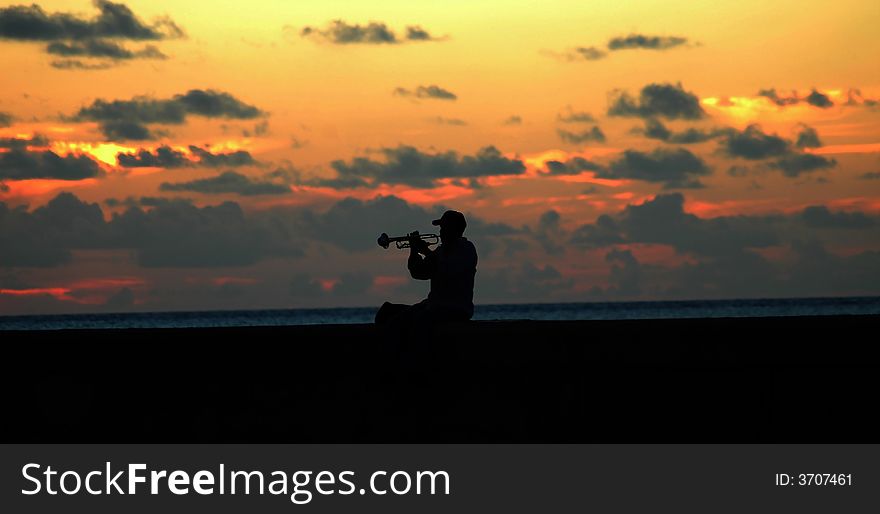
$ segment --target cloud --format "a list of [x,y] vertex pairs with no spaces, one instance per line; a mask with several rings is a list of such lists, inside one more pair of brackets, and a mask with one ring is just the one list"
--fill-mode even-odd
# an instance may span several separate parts
[[21,138],[17,137],[7,138],[0,137],[0,148],[7,149],[14,149],[25,150],[29,147],[47,147],[50,141],[40,134],[36,134],[29,138]]
[[783,96],[778,93],[775,88],[763,89],[758,91],[758,96],[766,98],[771,102],[778,106],[783,107],[805,103],[821,108],[826,109],[834,106],[834,103],[828,95],[820,92],[814,88],[811,90],[810,94],[805,97],[799,97],[796,91],[792,91],[791,96]]
[[119,166],[127,168],[154,167],[169,168],[176,168],[192,166],[194,163],[186,157],[186,153],[174,149],[168,146],[165,145],[158,147],[154,153],[145,149],[141,149],[135,153],[118,153],[116,157]]
[[604,142],[607,140],[602,130],[598,126],[594,126],[590,129],[577,132],[573,132],[561,129],[557,129],[558,136],[564,141],[574,144],[584,143],[589,141]]
[[74,59],[65,59],[63,60],[53,60],[50,64],[53,68],[64,70],[102,70],[111,68],[115,65],[110,62],[88,63]]
[[4,112],[0,111],[0,127],[6,127],[10,126],[15,119],[11,114]]
[[370,22],[366,25],[350,24],[342,20],[333,20],[323,29],[307,26],[300,31],[300,35],[316,41],[342,45],[351,44],[399,44],[407,42],[436,41],[441,39],[433,36],[427,31],[419,26],[407,26],[405,35],[400,37],[384,23],[378,22]]
[[161,124],[176,125],[183,124],[188,116],[195,115],[210,118],[237,119],[254,119],[267,114],[256,107],[245,103],[231,95],[222,91],[193,89],[184,94],[180,94],[168,99],[156,99],[145,96],[139,96],[129,100],[120,100],[106,101],[98,98],[90,105],[83,107],[69,119],[76,121],[94,121],[100,123],[103,134],[110,140],[143,140],[156,138],[156,134],[150,131],[146,124]]
[[101,0],[95,0],[94,5],[101,13],[96,17],[89,20],[70,13],[47,13],[38,5],[20,5],[0,8],[0,38],[21,41],[37,41],[80,40],[98,38],[111,38],[137,40],[158,40],[183,36],[183,30],[168,18],[162,18],[149,25],[138,19],[127,5]]
[[644,128],[637,128],[633,129],[633,133],[642,134],[646,137],[653,139],[657,139],[668,143],[679,144],[693,144],[705,142],[719,137],[725,134],[727,130],[721,129],[716,129],[704,130],[690,127],[680,132],[674,132],[670,130],[659,120],[652,118],[646,119]]
[[[765,164],[768,168],[782,171],[785,176],[793,178],[802,174],[835,167],[837,163],[835,159],[830,159],[817,154],[803,153],[797,150],[804,147],[813,147],[821,145],[815,130],[802,124],[797,141],[793,142],[777,135],[764,133],[759,125],[753,124],[740,131],[731,128],[727,130],[720,144],[721,151],[731,157],[735,157],[751,160],[757,160],[776,159]],[[749,171],[745,168],[733,167],[728,173],[732,176],[745,176]]]
[[11,145],[8,151],[0,152],[0,179],[13,180],[47,179],[64,180],[80,180],[97,177],[104,173],[98,163],[89,156],[72,154],[61,156],[52,151],[33,151],[20,147]]
[[699,188],[704,187],[697,177],[710,175],[711,170],[700,158],[684,148],[658,148],[648,153],[641,152],[636,150],[626,150],[621,157],[611,162],[608,168],[599,170],[596,174],[598,178],[639,180],[657,183],[663,183],[665,189],[682,188]]
[[[359,252],[377,249],[376,238],[384,232],[392,236],[405,234],[425,227],[424,234],[437,227],[430,226],[430,221],[439,217],[448,207],[439,204],[429,210],[409,203],[395,196],[380,196],[366,201],[353,198],[346,198],[336,203],[324,212],[304,211],[300,218],[300,232],[315,240],[330,243],[349,252]],[[517,233],[517,230],[503,223],[489,223],[478,217],[465,212],[468,223],[465,236],[480,241],[481,255],[485,255],[494,238],[503,238]]]
[[818,205],[805,208],[801,215],[803,220],[806,225],[812,228],[835,229],[861,229],[873,227],[876,223],[875,220],[860,212],[845,212],[843,211],[833,212],[823,205]]
[[665,50],[687,44],[688,39],[684,37],[674,36],[648,36],[634,33],[626,36],[615,37],[609,40],[607,44],[607,48],[613,51],[631,49],[640,49]]
[[539,217],[534,234],[535,240],[539,243],[546,253],[553,255],[559,255],[565,252],[565,234],[561,227],[561,215],[555,210],[550,210],[545,212]]
[[248,151],[241,150],[224,153],[213,153],[208,150],[192,145],[188,147],[193,159],[188,157],[186,153],[172,148],[166,145],[162,145],[154,151],[141,149],[133,153],[120,152],[116,156],[119,166],[126,168],[157,167],[170,169],[175,168],[198,166],[213,167],[232,167],[258,164]]
[[393,95],[397,96],[447,100],[456,100],[457,96],[452,92],[435,85],[423,86],[419,85],[415,90],[410,90],[400,87],[396,88],[393,92]]
[[616,295],[627,296],[639,295],[642,291],[642,267],[630,250],[625,250],[613,249],[605,255],[605,261],[610,264],[610,271],[609,282],[612,284],[610,290],[605,292]]
[[753,124],[748,126],[743,130],[729,129],[721,143],[722,150],[730,157],[737,157],[752,160],[758,160],[786,155],[791,151],[791,142],[775,134],[765,134],[759,125]]
[[559,298],[564,298],[573,290],[574,280],[564,276],[557,268],[550,264],[539,266],[527,261],[517,266],[506,266],[502,269],[482,271],[478,272],[475,278],[475,301],[479,303],[496,302],[509,302],[512,297],[521,302],[551,302]]
[[521,125],[523,121],[521,117],[517,115],[512,115],[503,121],[502,124],[510,126],[511,125]]
[[5,202],[0,202],[0,266],[19,267],[52,267],[61,265],[71,261],[71,248],[94,247],[100,244],[104,238],[105,221],[99,205],[83,203],[71,193],[61,193],[44,205],[29,213],[25,207],[9,208]]
[[149,45],[138,51],[131,51],[116,43],[102,40],[87,40],[82,42],[53,42],[48,45],[46,51],[50,54],[66,57],[83,57],[106,58],[116,60],[147,59],[158,59],[163,60],[169,58],[155,46]]
[[565,113],[561,113],[557,114],[557,121],[564,123],[595,123],[596,119],[589,112],[577,112],[568,107]]
[[210,167],[242,166],[258,164],[249,152],[243,150],[239,150],[225,153],[213,153],[208,150],[192,145],[188,148],[196,158],[199,165]]
[[292,192],[289,186],[272,182],[255,180],[245,175],[232,171],[226,171],[218,176],[179,183],[163,183],[159,186],[161,191],[176,192],[183,191],[207,194],[235,194],[243,196],[274,195],[288,194]]
[[852,106],[863,106],[871,108],[880,105],[880,100],[865,98],[859,89],[851,88],[847,92],[847,102],[843,105]]
[[803,153],[791,153],[783,156],[775,161],[769,163],[769,167],[781,170],[785,176],[794,178],[806,173],[832,168],[836,166],[837,162],[835,159],[829,159],[820,155]]
[[635,99],[625,91],[616,90],[611,93],[611,105],[608,110],[608,116],[652,118],[657,117],[664,117],[668,119],[680,119],[693,120],[705,118],[707,115],[700,105],[699,98],[694,94],[684,90],[681,84],[662,84],[652,83],[642,88],[639,98]]
[[560,60],[569,62],[582,61],[594,61],[604,59],[608,54],[604,51],[595,47],[575,47],[562,52],[557,52],[549,50],[542,50],[541,53],[547,56]]
[[795,144],[796,148],[814,148],[821,147],[822,144],[815,129],[804,124],[800,124],[800,127]]
[[0,39],[33,42],[48,42],[46,53],[66,57],[82,57],[102,60],[98,62],[85,62],[74,59],[53,61],[51,66],[61,69],[104,69],[122,60],[139,59],[163,59],[167,58],[155,45],[148,45],[139,50],[132,51],[112,40],[155,41],[185,37],[184,31],[168,17],[159,18],[148,24],[139,19],[127,5],[104,0],[95,0],[94,5],[100,12],[95,18],[83,18],[76,14],[63,12],[47,13],[38,5],[20,5],[0,8]]
[[765,248],[777,244],[779,240],[775,225],[779,220],[769,217],[721,217],[705,219],[684,211],[684,195],[678,193],[659,195],[640,204],[629,205],[621,212],[615,216],[604,215],[599,217],[595,223],[582,225],[572,235],[571,244],[588,248],[596,248],[617,243],[644,243],[669,245],[681,253],[690,253],[707,256],[714,256],[737,253],[750,248]]
[[564,162],[554,160],[546,161],[545,165],[548,171],[547,175],[577,175],[584,171],[597,171],[604,170],[604,167],[598,164],[581,157],[576,157]]
[[362,157],[358,157],[349,162],[338,160],[332,162],[331,166],[337,173],[336,178],[324,179],[301,180],[301,184],[339,188],[362,187],[376,187],[382,184],[397,184],[423,188],[432,188],[438,186],[437,181],[444,179],[474,179],[493,176],[519,175],[525,173],[525,166],[521,160],[505,158],[494,146],[488,146],[481,149],[474,155],[459,156],[455,151],[433,154],[425,153],[411,146],[401,145],[395,148],[384,148],[379,151],[385,158],[384,162]]
[[863,174],[859,176],[860,179],[867,180],[880,180],[880,172],[869,172]]
[[594,61],[608,58],[610,52],[635,49],[660,50],[666,50],[687,44],[689,39],[678,36],[651,36],[640,34],[632,33],[625,36],[619,36],[609,39],[605,46],[608,51],[592,46],[580,46],[569,49],[562,53],[550,51],[543,51],[544,54],[566,61]]

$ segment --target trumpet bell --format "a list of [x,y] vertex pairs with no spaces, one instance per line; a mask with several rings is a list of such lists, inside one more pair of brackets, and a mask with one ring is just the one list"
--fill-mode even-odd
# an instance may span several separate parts
[[382,233],[379,237],[377,241],[379,245],[385,249],[389,247],[391,241],[387,233]]

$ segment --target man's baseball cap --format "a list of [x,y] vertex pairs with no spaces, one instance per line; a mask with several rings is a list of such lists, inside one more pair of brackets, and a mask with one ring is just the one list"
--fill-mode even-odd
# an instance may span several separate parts
[[460,212],[452,210],[446,210],[440,218],[432,221],[432,225],[445,227],[463,233],[467,224],[464,215]]

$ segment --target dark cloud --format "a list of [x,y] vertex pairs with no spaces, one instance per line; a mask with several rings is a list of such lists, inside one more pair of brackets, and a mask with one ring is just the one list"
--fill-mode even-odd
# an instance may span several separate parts
[[167,57],[153,45],[149,45],[139,51],[131,51],[114,42],[99,40],[87,40],[80,42],[52,42],[47,47],[47,53],[66,57],[86,57],[107,58],[117,60],[125,60],[141,58],[146,59],[167,59]]
[[831,108],[834,104],[827,95],[819,92],[814,88],[809,95],[804,99],[805,102],[811,105],[822,108]]
[[815,129],[804,124],[800,124],[800,129],[797,135],[795,146],[799,148],[814,148],[821,147],[822,144]]
[[851,88],[847,92],[847,102],[843,105],[852,106],[863,106],[871,108],[880,105],[880,100],[865,98],[859,89]]
[[557,129],[558,136],[564,141],[574,144],[578,144],[590,141],[605,142],[606,138],[601,129],[597,126],[594,126],[590,129],[577,132],[573,132],[561,129]]
[[115,65],[110,62],[89,63],[74,59],[65,59],[61,60],[55,60],[50,63],[51,66],[57,69],[66,70],[102,70],[111,68]]
[[583,248],[591,249],[604,247],[625,242],[624,236],[618,223],[615,219],[608,215],[602,215],[597,218],[595,223],[582,225],[573,231],[570,241],[573,245]]
[[804,153],[789,153],[774,161],[769,163],[769,167],[781,170],[786,177],[797,177],[803,174],[835,167],[837,163],[835,159],[829,159],[820,155]]
[[231,166],[229,167],[252,165],[258,164],[249,152],[243,150],[239,150],[225,153],[213,153],[208,150],[192,145],[188,147],[196,158],[199,165],[210,167],[222,167]]
[[145,267],[212,267],[247,266],[269,257],[296,257],[302,255],[302,245],[286,228],[286,217],[283,213],[263,212],[247,216],[237,203],[227,202],[214,206],[197,207],[188,202],[162,202],[146,212],[138,208],[130,208],[107,224],[110,246],[135,250],[138,263]]
[[0,192],[8,192],[10,189],[7,184],[0,182]]
[[512,115],[506,119],[501,123],[504,125],[521,125],[523,120],[520,116],[516,115]]
[[118,153],[116,157],[119,166],[129,168],[149,167],[176,168],[192,166],[194,163],[186,157],[186,153],[174,149],[168,146],[162,145],[154,152],[145,149],[141,149],[135,153]]
[[758,91],[758,96],[765,97],[778,106],[782,106],[793,105],[798,103],[802,100],[797,96],[796,92],[792,92],[792,96],[780,96],[774,87],[769,89],[763,89]]
[[539,218],[534,233],[534,238],[544,250],[547,253],[551,255],[558,255],[564,253],[565,249],[565,234],[561,226],[561,216],[556,210],[551,210],[544,212]]
[[184,191],[206,194],[235,194],[245,196],[270,195],[278,195],[292,193],[288,185],[259,180],[255,180],[245,175],[232,171],[227,171],[215,177],[194,180],[189,182],[175,183],[163,183],[159,186],[161,191],[177,192]]
[[625,250],[613,249],[605,255],[605,261],[610,264],[610,273],[609,280],[611,287],[606,293],[623,296],[634,296],[642,293],[642,267],[630,250]]
[[[340,200],[324,212],[304,211],[300,219],[300,231],[315,240],[327,242],[350,252],[366,251],[377,249],[376,237],[383,232],[393,236],[405,234],[417,230],[427,233],[437,228],[430,225],[430,221],[439,217],[448,207],[439,204],[430,210],[409,203],[395,196],[381,196],[367,201],[351,198]],[[490,223],[465,212],[468,223],[465,236],[480,241],[481,255],[486,255],[487,251],[492,245],[492,240],[517,234],[517,230],[503,223]]]
[[700,188],[704,185],[699,181],[698,177],[710,175],[711,170],[700,158],[684,148],[658,148],[648,153],[641,152],[636,150],[626,150],[621,157],[611,162],[608,168],[599,170],[595,175],[600,178],[641,180],[649,182],[663,183],[665,189],[684,188]]
[[128,168],[149,167],[175,168],[195,166],[216,167],[231,167],[257,164],[249,152],[241,150],[225,153],[213,153],[208,150],[192,145],[188,147],[194,159],[191,159],[183,152],[164,145],[157,148],[154,153],[144,148],[135,153],[117,153],[117,160],[120,166]]
[[95,0],[94,5],[101,12],[97,17],[89,19],[83,18],[71,13],[47,13],[38,5],[19,5],[0,8],[0,39],[30,41],[84,40],[98,38],[141,40],[159,40],[184,36],[182,29],[168,18],[159,19],[149,25],[140,20],[126,5],[102,0]]
[[564,162],[552,160],[544,162],[549,175],[577,175],[584,171],[599,171],[605,168],[598,164],[581,157],[576,157]]
[[562,53],[547,51],[541,52],[547,55],[562,60],[571,62],[576,61],[592,61],[604,59],[609,54],[605,51],[592,46],[590,47],[574,47]]
[[219,91],[193,89],[184,94],[176,95],[169,99],[156,99],[140,95],[130,100],[119,100],[107,101],[100,99],[94,101],[91,105],[83,107],[70,118],[74,121],[94,121],[100,123],[102,131],[109,140],[142,140],[151,139],[157,136],[145,125],[150,124],[161,124],[178,125],[184,123],[187,116],[194,115],[210,118],[237,119],[253,119],[266,114],[254,106],[247,104],[227,93]]
[[71,249],[84,247],[88,248],[99,246],[105,239],[106,225],[100,207],[96,204],[89,204],[82,202],[71,193],[61,193],[43,206],[28,213],[25,206],[10,208],[4,202],[0,202],[0,266],[19,267],[53,267],[68,263],[71,258]]
[[629,49],[641,49],[664,50],[687,44],[688,40],[687,38],[675,36],[648,36],[640,34],[630,34],[626,36],[615,37],[608,41],[607,48],[613,51]]
[[799,97],[796,91],[792,91],[791,96],[783,96],[778,93],[775,88],[759,90],[758,95],[766,98],[777,106],[784,107],[801,103],[806,103],[823,109],[832,107],[835,105],[828,95],[820,92],[814,88],[808,96],[804,97]]
[[805,224],[809,227],[813,228],[836,229],[859,229],[870,228],[876,225],[875,220],[860,212],[847,212],[843,211],[833,212],[823,205],[818,205],[805,208],[801,216]]
[[366,25],[350,24],[342,20],[334,20],[324,29],[308,26],[301,30],[300,35],[318,41],[334,44],[398,44],[408,42],[433,41],[440,40],[419,26],[407,26],[405,35],[400,37],[384,23],[376,22],[370,22]]
[[636,128],[632,132],[642,134],[646,137],[663,141],[668,143],[679,144],[693,144],[700,143],[720,137],[726,133],[726,129],[712,129],[706,130],[690,127],[680,132],[674,132],[669,129],[660,121],[653,118],[646,119],[644,128]]
[[[742,131],[728,128],[720,145],[722,152],[731,157],[736,157],[752,160],[758,160],[775,159],[766,163],[767,168],[781,170],[786,177],[797,177],[802,174],[830,168],[837,166],[836,160],[826,158],[820,155],[799,152],[799,148],[820,146],[821,143],[815,130],[802,124],[797,141],[793,142],[777,135],[764,133],[759,125],[752,124]],[[732,167],[729,173],[733,176],[745,176],[748,172],[747,168]]]
[[15,119],[11,114],[4,112],[0,111],[0,127],[6,127],[10,126]]
[[699,98],[694,94],[684,90],[681,84],[658,84],[654,83],[643,87],[637,100],[625,91],[614,91],[611,95],[611,105],[608,110],[608,116],[637,117],[646,118],[663,117],[670,119],[684,119],[693,120],[705,118],[707,115],[700,105]]
[[759,125],[753,124],[740,131],[729,129],[721,143],[721,147],[726,154],[731,157],[738,157],[751,160],[758,160],[786,155],[791,151],[791,145],[789,141],[775,134],[765,134]]
[[557,121],[564,123],[595,123],[596,121],[594,117],[588,112],[575,112],[569,107],[566,112],[557,114]]
[[7,149],[15,149],[24,150],[30,147],[47,147],[50,141],[40,134],[36,134],[29,138],[19,138],[15,137],[11,138],[4,138],[0,137],[0,148]]
[[538,302],[547,303],[563,298],[570,294],[574,286],[574,280],[566,277],[555,267],[550,264],[539,266],[527,261],[518,266],[507,266],[502,269],[482,271],[478,272],[475,278],[475,301],[480,303],[497,302],[509,302],[511,297],[523,302]]
[[396,88],[392,93],[396,96],[424,98],[446,100],[456,100],[457,96],[452,92],[435,85],[423,86],[419,85],[415,90],[410,90],[400,87]]
[[859,178],[865,180],[880,180],[880,172],[869,172],[867,173],[861,174]]
[[33,151],[10,144],[10,151],[0,152],[0,179],[11,180],[45,179],[68,180],[81,180],[102,175],[103,171],[97,162],[87,155],[79,155],[69,154],[65,156],[60,156],[52,151]]
[[380,150],[385,158],[384,162],[358,157],[349,162],[338,160],[332,162],[331,166],[337,173],[336,178],[306,180],[301,183],[308,185],[342,188],[357,187],[375,187],[381,184],[401,184],[414,187],[433,188],[440,179],[473,179],[490,176],[519,175],[525,173],[525,166],[521,160],[505,158],[494,146],[483,147],[473,156],[467,155],[459,157],[455,151],[433,154],[424,153],[414,147],[402,145],[395,148],[384,148]]
[[84,18],[72,13],[47,13],[38,5],[22,5],[0,8],[0,39],[20,41],[49,41],[45,51],[51,55],[97,59],[88,62],[77,59],[56,60],[50,64],[57,69],[78,69],[87,70],[106,69],[121,61],[135,59],[163,59],[168,58],[155,45],[148,45],[138,50],[131,50],[112,40],[153,41],[184,37],[184,31],[168,17],[160,18],[149,24],[142,21],[126,5],[102,0],[95,0],[94,5],[101,13],[93,18]]
[[647,243],[668,245],[680,252],[714,256],[738,253],[750,248],[764,248],[778,244],[778,236],[774,225],[779,221],[771,217],[749,217],[739,216],[704,219],[684,211],[684,196],[678,193],[661,195],[637,205],[629,205],[620,213],[613,216],[601,215],[595,223],[581,226],[572,235],[571,244],[588,248],[595,248],[617,243]]

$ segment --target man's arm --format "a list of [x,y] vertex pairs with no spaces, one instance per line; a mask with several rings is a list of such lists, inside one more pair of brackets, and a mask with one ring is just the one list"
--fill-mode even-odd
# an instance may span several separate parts
[[[436,269],[436,255],[430,249],[426,243],[421,240],[413,241],[408,262],[408,268],[413,278],[419,280],[428,280],[432,278]],[[421,254],[425,255],[424,259]]]

